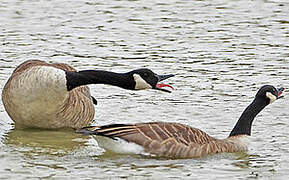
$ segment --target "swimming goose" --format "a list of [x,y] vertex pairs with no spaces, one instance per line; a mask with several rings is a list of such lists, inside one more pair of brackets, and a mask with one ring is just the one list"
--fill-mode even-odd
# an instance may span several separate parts
[[101,147],[116,153],[135,154],[139,154],[163,157],[178,158],[191,158],[200,157],[213,154],[225,152],[234,152],[245,151],[248,149],[249,137],[251,134],[251,128],[253,120],[259,112],[269,104],[280,98],[284,88],[276,89],[274,86],[266,85],[259,89],[252,103],[244,111],[228,137],[224,139],[217,139],[196,128],[191,127],[180,123],[157,122],[130,124],[114,124],[103,126],[98,126],[85,128],[75,131],[84,135],[97,135],[95,137]]
[[167,92],[171,92],[163,87],[172,87],[168,85],[159,83],[161,81],[173,76],[174,75],[158,75],[154,73],[149,69],[139,69],[124,73],[116,73],[107,71],[95,70],[89,70],[77,71],[72,67],[66,64],[60,63],[52,64],[37,60],[29,60],[19,65],[14,71],[3,88],[2,99],[4,106],[8,114],[15,123],[15,127],[42,128],[50,129],[55,128],[80,128],[85,126],[89,126],[95,114],[93,103],[96,104],[96,100],[90,95],[90,91],[87,84],[107,84],[120,87],[126,89],[134,90],[151,89],[161,90]]

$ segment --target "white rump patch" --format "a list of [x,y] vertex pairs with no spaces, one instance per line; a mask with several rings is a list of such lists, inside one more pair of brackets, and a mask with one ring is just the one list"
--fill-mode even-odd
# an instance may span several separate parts
[[144,152],[144,148],[141,146],[132,142],[128,142],[122,139],[118,138],[114,139],[116,140],[107,137],[101,136],[94,136],[94,137],[97,141],[100,147],[113,152],[120,154],[145,154]]
[[151,89],[152,89],[152,86],[145,81],[141,76],[137,74],[133,74],[134,79],[136,83],[135,88],[136,90]]
[[270,104],[274,102],[277,98],[277,97],[270,92],[266,92],[266,96],[270,99]]

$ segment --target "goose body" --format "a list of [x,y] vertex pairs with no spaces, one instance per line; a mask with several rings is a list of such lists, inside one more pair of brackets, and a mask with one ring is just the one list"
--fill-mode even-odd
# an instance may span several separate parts
[[225,152],[238,152],[247,150],[250,142],[249,138],[251,134],[251,126],[254,118],[264,107],[281,97],[281,95],[283,88],[278,90],[269,85],[261,87],[254,100],[244,111],[229,136],[224,139],[218,139],[211,136],[199,129],[178,123],[159,122],[128,124],[114,124],[103,126],[99,126],[84,128],[77,131],[79,133],[86,135],[90,134],[94,136],[101,147],[119,153],[149,154],[153,156],[177,158],[189,158],[200,157],[213,154]]
[[[15,123],[17,127],[25,127],[53,129],[56,128],[79,128],[84,126],[88,126],[94,117],[95,113],[94,105],[97,101],[91,96],[88,84],[107,84],[121,87],[127,89],[135,90],[142,89],[154,89],[163,90],[158,85],[159,77],[151,71],[147,69],[136,70],[123,74],[104,71],[89,70],[83,71],[77,71],[72,67],[66,64],[58,63],[52,64],[37,60],[29,60],[19,65],[8,80],[3,89],[2,96],[2,100],[5,108],[10,117]],[[145,78],[139,78],[144,82],[139,82],[135,80],[134,76],[140,76],[144,73],[156,76],[154,84],[147,83]],[[173,75],[161,76],[165,79]]]
[[185,158],[190,158],[199,157],[212,154],[224,152],[230,152],[247,151],[250,140],[248,135],[242,135],[230,137],[223,139],[217,139],[196,128],[191,127],[183,124],[162,122],[154,122],[150,123],[128,124],[120,124],[116,125],[87,128],[95,132],[90,134],[96,134],[95,138],[98,142],[99,146],[116,153],[125,154],[137,154],[157,156],[162,157]]

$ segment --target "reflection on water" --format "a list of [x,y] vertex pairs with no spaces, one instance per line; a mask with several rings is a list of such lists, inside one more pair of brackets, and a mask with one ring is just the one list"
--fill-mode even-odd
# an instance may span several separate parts
[[89,137],[83,136],[82,138],[71,130],[59,130],[55,131],[49,130],[25,129],[24,130],[20,129],[14,129],[9,132],[6,136],[4,144],[11,146],[17,146],[15,147],[38,151],[42,151],[46,153],[52,153],[50,154],[61,152],[69,152],[79,148],[83,147],[85,143]]
[[[209,134],[218,138],[226,137],[244,109],[251,101],[257,89],[265,83],[289,88],[288,22],[289,12],[289,2],[282,0],[233,1],[229,0],[197,1],[169,0],[164,2],[143,0],[131,1],[121,1],[109,0],[100,2],[86,1],[42,1],[0,0],[0,91],[16,66],[25,60],[38,59],[50,62],[65,62],[79,70],[88,69],[98,69],[125,72],[136,68],[147,67],[160,74],[177,74],[168,82],[177,89],[171,93],[166,93],[151,91],[129,91],[114,87],[101,85],[91,85],[91,92],[98,102],[94,124],[147,122],[152,121],[164,121],[184,123],[201,129]],[[288,179],[289,160],[288,99],[285,91],[285,98],[269,106],[257,116],[252,128],[252,142],[248,152],[233,154],[223,154],[204,158],[184,160],[158,159],[139,156],[122,156],[111,154],[100,149],[93,138],[77,135],[72,131],[15,130],[1,103],[0,106],[0,179],[69,179],[73,178],[92,179],[118,179],[122,178],[139,179],[175,178],[184,179],[246,179],[250,178],[271,179]]]

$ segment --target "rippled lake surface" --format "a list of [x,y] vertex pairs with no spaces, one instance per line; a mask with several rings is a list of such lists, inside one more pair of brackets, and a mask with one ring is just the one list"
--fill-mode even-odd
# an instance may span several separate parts
[[[171,93],[151,91],[129,91],[105,85],[90,85],[92,93],[98,100],[94,124],[123,123],[158,121],[178,122],[197,127],[218,138],[226,138],[243,110],[251,101],[260,86],[267,84],[289,88],[289,2],[285,0],[200,0],[196,1],[176,0],[157,1],[147,0],[66,1],[62,0],[1,0],[0,7],[0,86],[1,90],[15,67],[22,62],[29,59],[38,59],[50,62],[66,62],[79,70],[90,69],[99,69],[120,72],[125,72],[136,68],[147,67],[160,74],[173,73],[177,75],[167,81],[176,89]],[[159,159],[140,156],[122,156],[109,153],[98,147],[96,142],[90,137],[78,136],[72,131],[15,130],[13,123],[6,113],[1,101],[0,106],[0,179],[126,179],[176,179],[289,179],[289,109],[288,96],[268,106],[259,114],[253,124],[251,143],[248,152],[218,155],[195,159]]]

